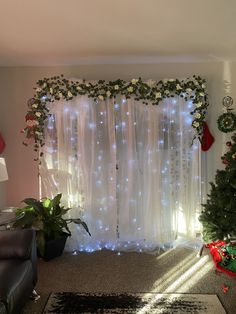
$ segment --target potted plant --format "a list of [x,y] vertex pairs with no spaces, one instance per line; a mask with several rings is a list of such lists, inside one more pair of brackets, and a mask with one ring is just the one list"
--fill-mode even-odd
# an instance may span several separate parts
[[[67,224],[73,223],[80,224],[85,229],[87,233],[91,236],[87,224],[79,218],[76,219],[66,218],[64,216],[71,208],[65,208],[61,204],[61,200],[62,194],[57,194],[53,199],[47,198],[43,198],[42,200],[38,200],[33,198],[27,198],[22,201],[27,205],[22,208],[18,208],[16,211],[16,216],[20,218],[14,223],[13,227],[18,228],[32,228],[36,230],[36,235],[37,245],[39,253],[45,260],[49,260],[57,256],[60,256],[63,252],[67,237],[71,236],[71,232]],[[22,213],[24,213],[23,218]]]

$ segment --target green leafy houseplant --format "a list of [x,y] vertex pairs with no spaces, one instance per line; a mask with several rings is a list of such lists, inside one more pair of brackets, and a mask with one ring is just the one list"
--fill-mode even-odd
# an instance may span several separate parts
[[27,205],[24,207],[16,210],[16,216],[18,217],[24,213],[24,216],[16,221],[13,227],[18,228],[32,228],[36,230],[36,236],[38,249],[42,257],[45,253],[45,246],[47,241],[52,240],[59,238],[63,235],[71,236],[71,232],[67,224],[73,223],[82,225],[82,226],[91,237],[87,224],[79,218],[75,219],[68,218],[64,218],[64,216],[71,208],[65,208],[61,204],[61,200],[62,194],[57,194],[53,199],[47,198],[43,198],[42,200],[38,200],[33,198],[27,198],[22,201]]

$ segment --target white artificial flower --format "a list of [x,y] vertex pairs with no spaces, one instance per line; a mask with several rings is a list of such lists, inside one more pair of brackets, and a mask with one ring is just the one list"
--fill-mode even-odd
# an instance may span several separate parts
[[152,87],[156,85],[156,81],[155,80],[151,80],[151,79],[147,81],[147,85],[150,87]]
[[43,88],[46,88],[47,87],[47,83],[44,83],[43,86]]
[[35,134],[39,136],[43,134],[42,133],[38,131],[35,131]]
[[177,84],[176,86],[176,90],[181,90],[183,88],[179,85],[181,84]]
[[34,104],[33,103],[32,108],[37,108],[38,106],[38,104]]
[[196,107],[198,108],[202,106],[202,102],[198,102],[197,104],[196,102]]
[[191,93],[192,91],[192,89],[191,88],[187,88],[186,91],[186,92]]
[[103,95],[99,95],[98,97],[100,100],[104,100],[104,99]]
[[195,122],[194,120],[193,125],[195,128],[199,127],[200,124],[196,121]]
[[63,98],[63,95],[60,91],[59,96],[61,98]]
[[87,82],[86,87],[90,87],[90,86]]
[[168,82],[168,79],[163,79],[163,82],[166,83]]
[[202,92],[200,92],[199,94],[200,96],[204,96],[206,95]]
[[78,91],[82,89],[79,85],[75,88],[78,90]]
[[39,116],[40,118],[41,114],[40,112],[36,112],[35,114],[38,118]]
[[155,98],[162,98],[162,96],[160,92],[158,92],[155,94]]
[[135,85],[138,81],[138,79],[133,79],[132,78],[131,83]]
[[111,96],[111,92],[109,91],[106,92],[107,97],[110,97]]
[[119,88],[119,85],[115,85],[114,88],[116,90],[120,89]]
[[202,88],[205,88],[205,84],[202,84]]
[[170,79],[167,81],[172,82],[176,81],[174,80],[176,79]]
[[43,90],[40,88],[36,88],[36,92],[41,92]]
[[169,94],[169,90],[165,90],[164,92],[165,94]]
[[128,92],[133,92],[133,87],[128,87],[127,91],[128,89]]
[[198,119],[201,118],[201,114],[197,112],[195,114],[194,112],[194,117]]
[[28,127],[32,127],[39,124],[37,120],[28,120],[27,119],[26,124]]
[[72,94],[69,90],[67,94],[68,96],[69,97],[73,97],[73,95]]
[[53,94],[53,90],[54,89],[50,88],[50,94]]

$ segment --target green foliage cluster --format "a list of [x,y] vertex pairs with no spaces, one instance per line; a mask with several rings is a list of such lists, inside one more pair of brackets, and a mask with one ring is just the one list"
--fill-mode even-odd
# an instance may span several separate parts
[[144,82],[141,78],[133,79],[126,81],[119,79],[112,81],[108,81],[100,80],[96,82],[76,81],[68,80],[62,75],[49,78],[44,78],[38,81],[34,96],[28,102],[28,110],[25,117],[26,125],[21,131],[26,134],[26,140],[22,143],[26,146],[34,140],[34,149],[37,153],[44,144],[44,131],[45,121],[50,114],[50,103],[61,100],[68,101],[79,95],[85,95],[94,99],[95,103],[101,101],[108,99],[114,99],[113,105],[115,102],[116,95],[122,95],[128,99],[132,97],[143,102],[145,104],[150,104],[157,105],[166,98],[170,98],[178,95],[186,100],[193,100],[194,108],[190,113],[192,116],[192,126],[196,133],[196,137],[201,140],[204,123],[208,105],[208,97],[205,83],[206,81],[199,76],[195,76],[181,80],[177,79],[166,79],[158,81],[150,80]]
[[[80,224],[86,231],[90,236],[90,233],[86,223],[79,218],[75,219],[65,218],[64,215],[71,209],[65,207],[61,205],[61,200],[62,194],[58,194],[52,199],[46,198],[39,200],[32,198],[27,198],[22,201],[27,205],[24,207],[16,210],[16,216],[21,218],[17,220],[14,224],[14,228],[32,228],[36,230],[37,245],[41,255],[44,256],[45,244],[46,240],[52,240],[60,237],[64,233],[71,237],[71,232],[67,224],[73,223]],[[24,214],[22,218],[22,213]]]
[[221,157],[222,161],[226,166],[224,170],[217,170],[215,177],[215,183],[211,182],[211,189],[207,199],[206,204],[203,204],[203,209],[199,219],[203,227],[203,238],[206,243],[218,240],[224,240],[228,241],[231,239],[236,237],[236,134],[233,134],[231,142],[227,142],[228,151]]

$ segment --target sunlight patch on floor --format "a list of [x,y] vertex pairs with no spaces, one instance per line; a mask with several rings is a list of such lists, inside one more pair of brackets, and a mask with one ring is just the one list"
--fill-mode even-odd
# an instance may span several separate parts
[[178,275],[178,274],[188,270],[193,264],[194,263],[193,259],[195,258],[195,254],[191,254],[184,259],[173,267],[168,271],[163,274],[159,279],[155,281],[154,286],[157,291],[157,289],[160,290],[164,288],[164,286],[165,286],[173,282]]
[[[169,293],[176,293],[177,289],[179,293],[187,292],[190,287],[194,286],[201,278],[207,274],[212,267],[212,263],[209,261],[209,257],[208,255],[201,258],[198,262],[193,265],[194,261],[192,256],[190,256],[183,261],[188,261],[184,266],[184,274],[180,275],[183,271],[183,267],[178,270],[180,263],[155,282],[154,285],[157,287],[151,291],[152,293],[157,292],[165,285],[171,283],[167,288],[158,295],[153,296],[153,298],[151,302],[143,308],[136,313],[141,314],[145,314],[149,313],[153,305],[156,301],[162,297],[162,294]],[[147,292],[146,297],[151,296]],[[164,281],[164,285],[160,283]],[[170,300],[172,298],[170,295]]]
[[[165,291],[167,293],[173,292],[182,285],[184,284],[191,279],[192,282],[192,276],[197,273],[200,273],[201,270],[202,272],[204,268],[207,268],[208,270],[209,265],[207,263],[209,260],[209,256],[204,256],[203,258],[198,261],[195,265],[190,268],[185,272],[181,275],[177,277],[179,278],[173,282]],[[208,267],[206,267],[207,265]]]

